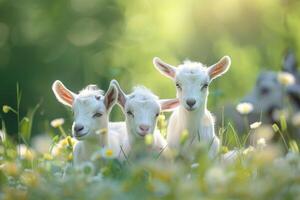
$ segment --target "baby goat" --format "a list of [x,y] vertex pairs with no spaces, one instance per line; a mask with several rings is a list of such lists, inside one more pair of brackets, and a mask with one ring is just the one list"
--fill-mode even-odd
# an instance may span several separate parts
[[144,87],[135,87],[132,93],[127,95],[123,91],[116,80],[112,80],[111,84],[115,85],[118,90],[118,103],[121,107],[126,117],[126,121],[127,131],[130,138],[131,145],[134,145],[135,142],[137,142],[146,136],[146,134],[153,134],[153,149],[160,152],[166,148],[167,144],[165,140],[159,132],[155,130],[157,118],[162,110],[168,110],[176,107],[179,103],[177,99],[159,100],[157,96],[152,93],[151,91]]
[[[74,93],[69,90],[59,81],[55,81],[52,86],[53,91],[58,101],[63,104],[73,109],[74,113],[74,122],[72,128],[73,135],[78,141],[74,148],[73,154],[74,158],[74,164],[77,165],[85,161],[90,160],[91,156],[94,152],[102,147],[107,147],[112,149],[119,159],[123,159],[123,155],[121,152],[120,146],[126,146],[126,142],[127,134],[123,132],[118,132],[108,129],[109,114],[112,107],[117,102],[118,92],[115,86],[111,84],[105,95],[104,95],[103,91],[99,90],[96,85],[90,85],[88,86],[77,94]],[[119,124],[113,124],[109,127],[119,127]]]
[[214,127],[214,120],[211,114],[207,109],[208,87],[212,80],[224,74],[229,69],[231,61],[229,57],[225,55],[219,62],[209,67],[205,67],[202,63],[186,61],[177,67],[172,66],[162,61],[158,58],[153,58],[154,67],[164,75],[172,79],[176,85],[177,89],[177,96],[180,102],[180,106],[172,114],[169,121],[167,137],[167,141],[170,148],[179,148],[181,135],[185,129],[189,134],[188,143],[189,141],[191,145],[196,139],[206,142],[210,147],[209,153],[210,157],[214,157],[218,152],[220,143],[218,138],[215,134]]

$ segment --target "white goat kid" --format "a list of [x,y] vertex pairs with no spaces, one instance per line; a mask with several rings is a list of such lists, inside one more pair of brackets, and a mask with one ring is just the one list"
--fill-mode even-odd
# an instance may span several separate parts
[[218,138],[215,134],[214,127],[214,120],[211,114],[207,109],[208,87],[212,80],[222,75],[229,69],[231,62],[230,57],[224,56],[219,62],[209,67],[205,67],[202,63],[187,61],[177,67],[172,66],[162,61],[158,58],[153,59],[154,66],[164,75],[170,78],[175,82],[177,89],[177,96],[180,102],[180,106],[172,114],[169,121],[167,137],[167,141],[170,148],[179,148],[181,135],[186,129],[189,134],[189,138],[187,142],[191,144],[197,139],[210,145],[209,154],[210,157],[214,157],[218,152],[220,143]]
[[111,84],[113,84],[117,87],[118,91],[118,103],[121,107],[126,117],[126,124],[127,130],[131,145],[141,140],[148,134],[153,134],[153,140],[152,149],[159,152],[166,149],[167,145],[166,141],[160,133],[159,131],[155,130],[157,121],[157,118],[162,110],[169,110],[175,108],[179,103],[178,99],[171,99],[161,100],[149,90],[144,87],[135,87],[132,93],[127,95],[123,91],[116,80],[112,80]]
[[[74,113],[74,122],[72,128],[73,135],[78,141],[75,146],[73,151],[74,163],[76,165],[80,164],[85,161],[89,161],[93,153],[103,147],[111,148],[119,160],[123,158],[123,157],[120,151],[120,146],[125,145],[127,136],[124,132],[118,132],[108,129],[109,114],[112,107],[117,101],[118,92],[115,86],[111,85],[105,95],[103,96],[104,92],[100,90],[94,85],[90,85],[88,86],[77,94],[74,93],[69,90],[59,81],[55,81],[52,86],[53,91],[58,101],[63,104],[73,109]],[[119,128],[119,124],[111,125]]]

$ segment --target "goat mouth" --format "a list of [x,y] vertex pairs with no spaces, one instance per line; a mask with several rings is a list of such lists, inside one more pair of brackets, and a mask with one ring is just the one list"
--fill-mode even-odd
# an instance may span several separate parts
[[77,139],[81,139],[89,133],[87,132],[79,135],[75,134],[75,138]]
[[186,110],[189,111],[195,111],[196,109],[196,107],[191,107],[193,108],[190,107],[186,107]]

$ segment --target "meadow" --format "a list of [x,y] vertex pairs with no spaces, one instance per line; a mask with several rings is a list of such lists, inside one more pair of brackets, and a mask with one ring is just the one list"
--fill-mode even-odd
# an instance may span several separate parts
[[[25,199],[184,199],[298,199],[300,195],[300,163],[299,146],[300,110],[298,86],[300,81],[297,64],[300,59],[300,29],[300,3],[296,0],[214,0],[160,1],[136,0],[128,1],[112,0],[26,1],[22,3],[8,0],[0,0],[0,104],[2,108],[0,136],[0,199],[8,200]],[[100,148],[92,154],[91,161],[79,166],[73,165],[73,149],[77,141],[72,134],[73,113],[67,108],[58,103],[51,89],[52,82],[59,79],[73,91],[77,92],[89,84],[96,84],[106,92],[112,79],[116,79],[127,94],[133,86],[144,85],[162,99],[176,97],[176,87],[174,83],[160,74],[153,66],[152,59],[157,56],[175,66],[188,59],[210,66],[224,55],[230,55],[231,66],[227,73],[209,86],[208,108],[216,118],[215,131],[221,142],[219,153],[213,158],[208,156],[209,144],[199,140],[193,149],[189,149],[188,138],[191,133],[184,131],[180,140],[180,148],[171,150],[166,158],[160,153],[151,151],[154,137],[148,136],[134,146],[123,162],[116,159],[115,152],[108,148]],[[260,90],[261,83],[271,78],[273,91],[262,90],[262,95],[277,94],[267,99],[253,100],[253,92]],[[165,138],[170,112],[160,112],[157,121],[157,130]],[[118,106],[114,106],[110,115],[110,121],[124,121],[124,115]],[[224,160],[224,155],[232,150],[238,152],[234,159]],[[291,49],[294,54],[294,68],[287,67],[292,62],[286,57]]]

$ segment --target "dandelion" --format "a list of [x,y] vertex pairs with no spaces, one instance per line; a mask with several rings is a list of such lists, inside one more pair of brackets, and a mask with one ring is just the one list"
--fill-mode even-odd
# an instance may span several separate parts
[[153,143],[153,139],[154,141],[153,136],[152,134],[147,134],[145,137],[145,144],[148,145],[152,145]]
[[64,123],[64,119],[62,118],[59,118],[52,120],[51,123],[50,123],[53,128],[57,128],[63,125]]
[[262,122],[255,122],[251,124],[250,127],[251,129],[255,129],[261,126]]
[[291,73],[285,72],[279,72],[277,78],[278,82],[285,86],[287,86],[291,85],[295,83],[295,78]]
[[245,115],[246,115],[252,112],[253,110],[253,105],[251,103],[243,102],[245,103],[241,103],[236,106],[236,109],[240,114]]
[[297,127],[300,127],[300,112],[296,113],[292,118],[292,124]]

